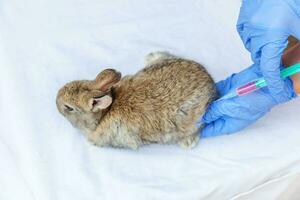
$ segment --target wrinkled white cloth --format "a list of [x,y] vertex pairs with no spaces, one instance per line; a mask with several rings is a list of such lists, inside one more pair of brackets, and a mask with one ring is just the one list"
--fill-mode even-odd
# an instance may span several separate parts
[[[116,0],[107,1],[103,0],[26,0],[2,0],[0,4],[0,85],[0,200],[92,200],[96,199],[107,200],[115,199],[162,200],[205,200],[236,199],[258,188],[255,199],[268,200],[268,196],[280,195],[284,191],[270,190],[263,190],[261,186],[284,177],[293,175],[300,171],[300,138],[299,123],[300,103],[299,99],[278,107],[254,125],[237,134],[201,140],[196,148],[189,151],[183,150],[174,145],[151,145],[141,148],[137,151],[94,147],[58,113],[55,103],[56,94],[59,88],[67,82],[76,79],[93,79],[103,68],[112,67],[118,69],[125,75],[134,73],[143,67],[144,56],[151,51],[163,50],[195,60],[205,65],[217,81],[252,64],[249,55],[244,49],[235,29],[240,4],[240,0],[189,0],[185,1],[165,0],[134,0],[130,1]],[[281,186],[279,180],[277,188],[285,187],[291,179],[285,179]]]

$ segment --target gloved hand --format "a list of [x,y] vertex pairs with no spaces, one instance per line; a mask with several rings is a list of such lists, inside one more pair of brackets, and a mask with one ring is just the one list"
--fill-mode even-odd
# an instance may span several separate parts
[[275,97],[275,102],[280,103],[288,101],[290,95],[285,88],[284,82],[280,78],[280,68],[281,58],[283,51],[287,45],[288,37],[292,35],[300,40],[300,0],[243,0],[237,25],[237,29],[242,40],[246,48],[251,54],[252,59],[259,67],[261,75],[266,79],[271,96]]
[[[203,117],[202,120],[206,125],[202,130],[201,135],[202,138],[220,135],[233,133],[238,131],[248,126],[256,121],[263,116],[274,107],[277,103],[276,99],[270,94],[268,88],[263,88],[259,90],[241,97],[235,97],[230,99],[224,100],[218,100],[212,103]],[[243,71],[237,74],[234,74],[225,80],[221,81],[216,84],[218,92],[222,96],[242,85],[256,79],[261,78],[259,71],[260,70],[258,65],[255,64]],[[287,78],[288,79],[283,80],[283,92],[286,94],[288,99],[291,99],[296,96],[291,79]]]

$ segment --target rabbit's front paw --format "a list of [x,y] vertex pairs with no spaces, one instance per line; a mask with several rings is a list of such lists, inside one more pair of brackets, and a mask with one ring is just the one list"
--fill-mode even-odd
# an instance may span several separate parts
[[89,134],[87,138],[88,139],[88,143],[89,142],[93,145],[101,147],[105,146],[106,144],[103,139],[104,138],[100,138],[97,134],[93,133],[94,134]]
[[186,149],[190,149],[194,148],[197,144],[199,140],[199,138],[198,134],[194,134],[196,135],[191,135],[181,139],[182,140],[178,141],[178,145],[179,144],[181,148]]

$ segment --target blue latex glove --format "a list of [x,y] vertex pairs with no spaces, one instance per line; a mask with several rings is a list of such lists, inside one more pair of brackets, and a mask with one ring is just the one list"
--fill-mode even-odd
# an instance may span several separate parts
[[[218,100],[212,103],[203,117],[202,122],[206,123],[206,126],[202,129],[201,136],[203,138],[207,137],[220,135],[233,133],[238,131],[248,126],[256,121],[263,116],[274,107],[277,103],[276,99],[270,94],[268,88],[262,88],[262,89],[244,96],[231,98],[226,100]],[[255,64],[243,71],[237,74],[234,74],[225,80],[221,81],[216,84],[218,92],[222,96],[242,85],[260,77],[260,70],[258,65]],[[288,96],[287,97],[289,100],[296,96],[291,79],[288,78],[284,80],[283,89]]]
[[270,93],[275,99],[278,104],[289,100],[290,95],[286,89],[284,82],[280,78],[280,66],[282,54],[287,44],[289,35],[293,35],[300,40],[300,0],[243,0],[237,25],[237,29],[244,44],[247,49],[251,54],[252,59],[259,67],[261,75],[266,79]]

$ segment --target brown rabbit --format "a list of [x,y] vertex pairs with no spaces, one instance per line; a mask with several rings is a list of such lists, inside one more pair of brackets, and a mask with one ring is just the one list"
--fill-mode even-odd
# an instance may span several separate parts
[[164,52],[156,52],[148,55],[146,59],[147,65],[144,69],[132,76],[126,76],[121,79],[121,74],[113,69],[107,69],[103,71],[92,81],[87,80],[75,81],[69,83],[59,90],[56,102],[59,111],[76,127],[82,130],[90,141],[96,145],[103,146],[123,147],[135,149],[144,144],[153,143],[178,143],[181,147],[188,148],[194,147],[198,143],[200,130],[196,127],[196,123],[204,113],[209,103],[215,99],[217,95],[213,80],[206,70],[199,64],[193,61],[179,58]]

